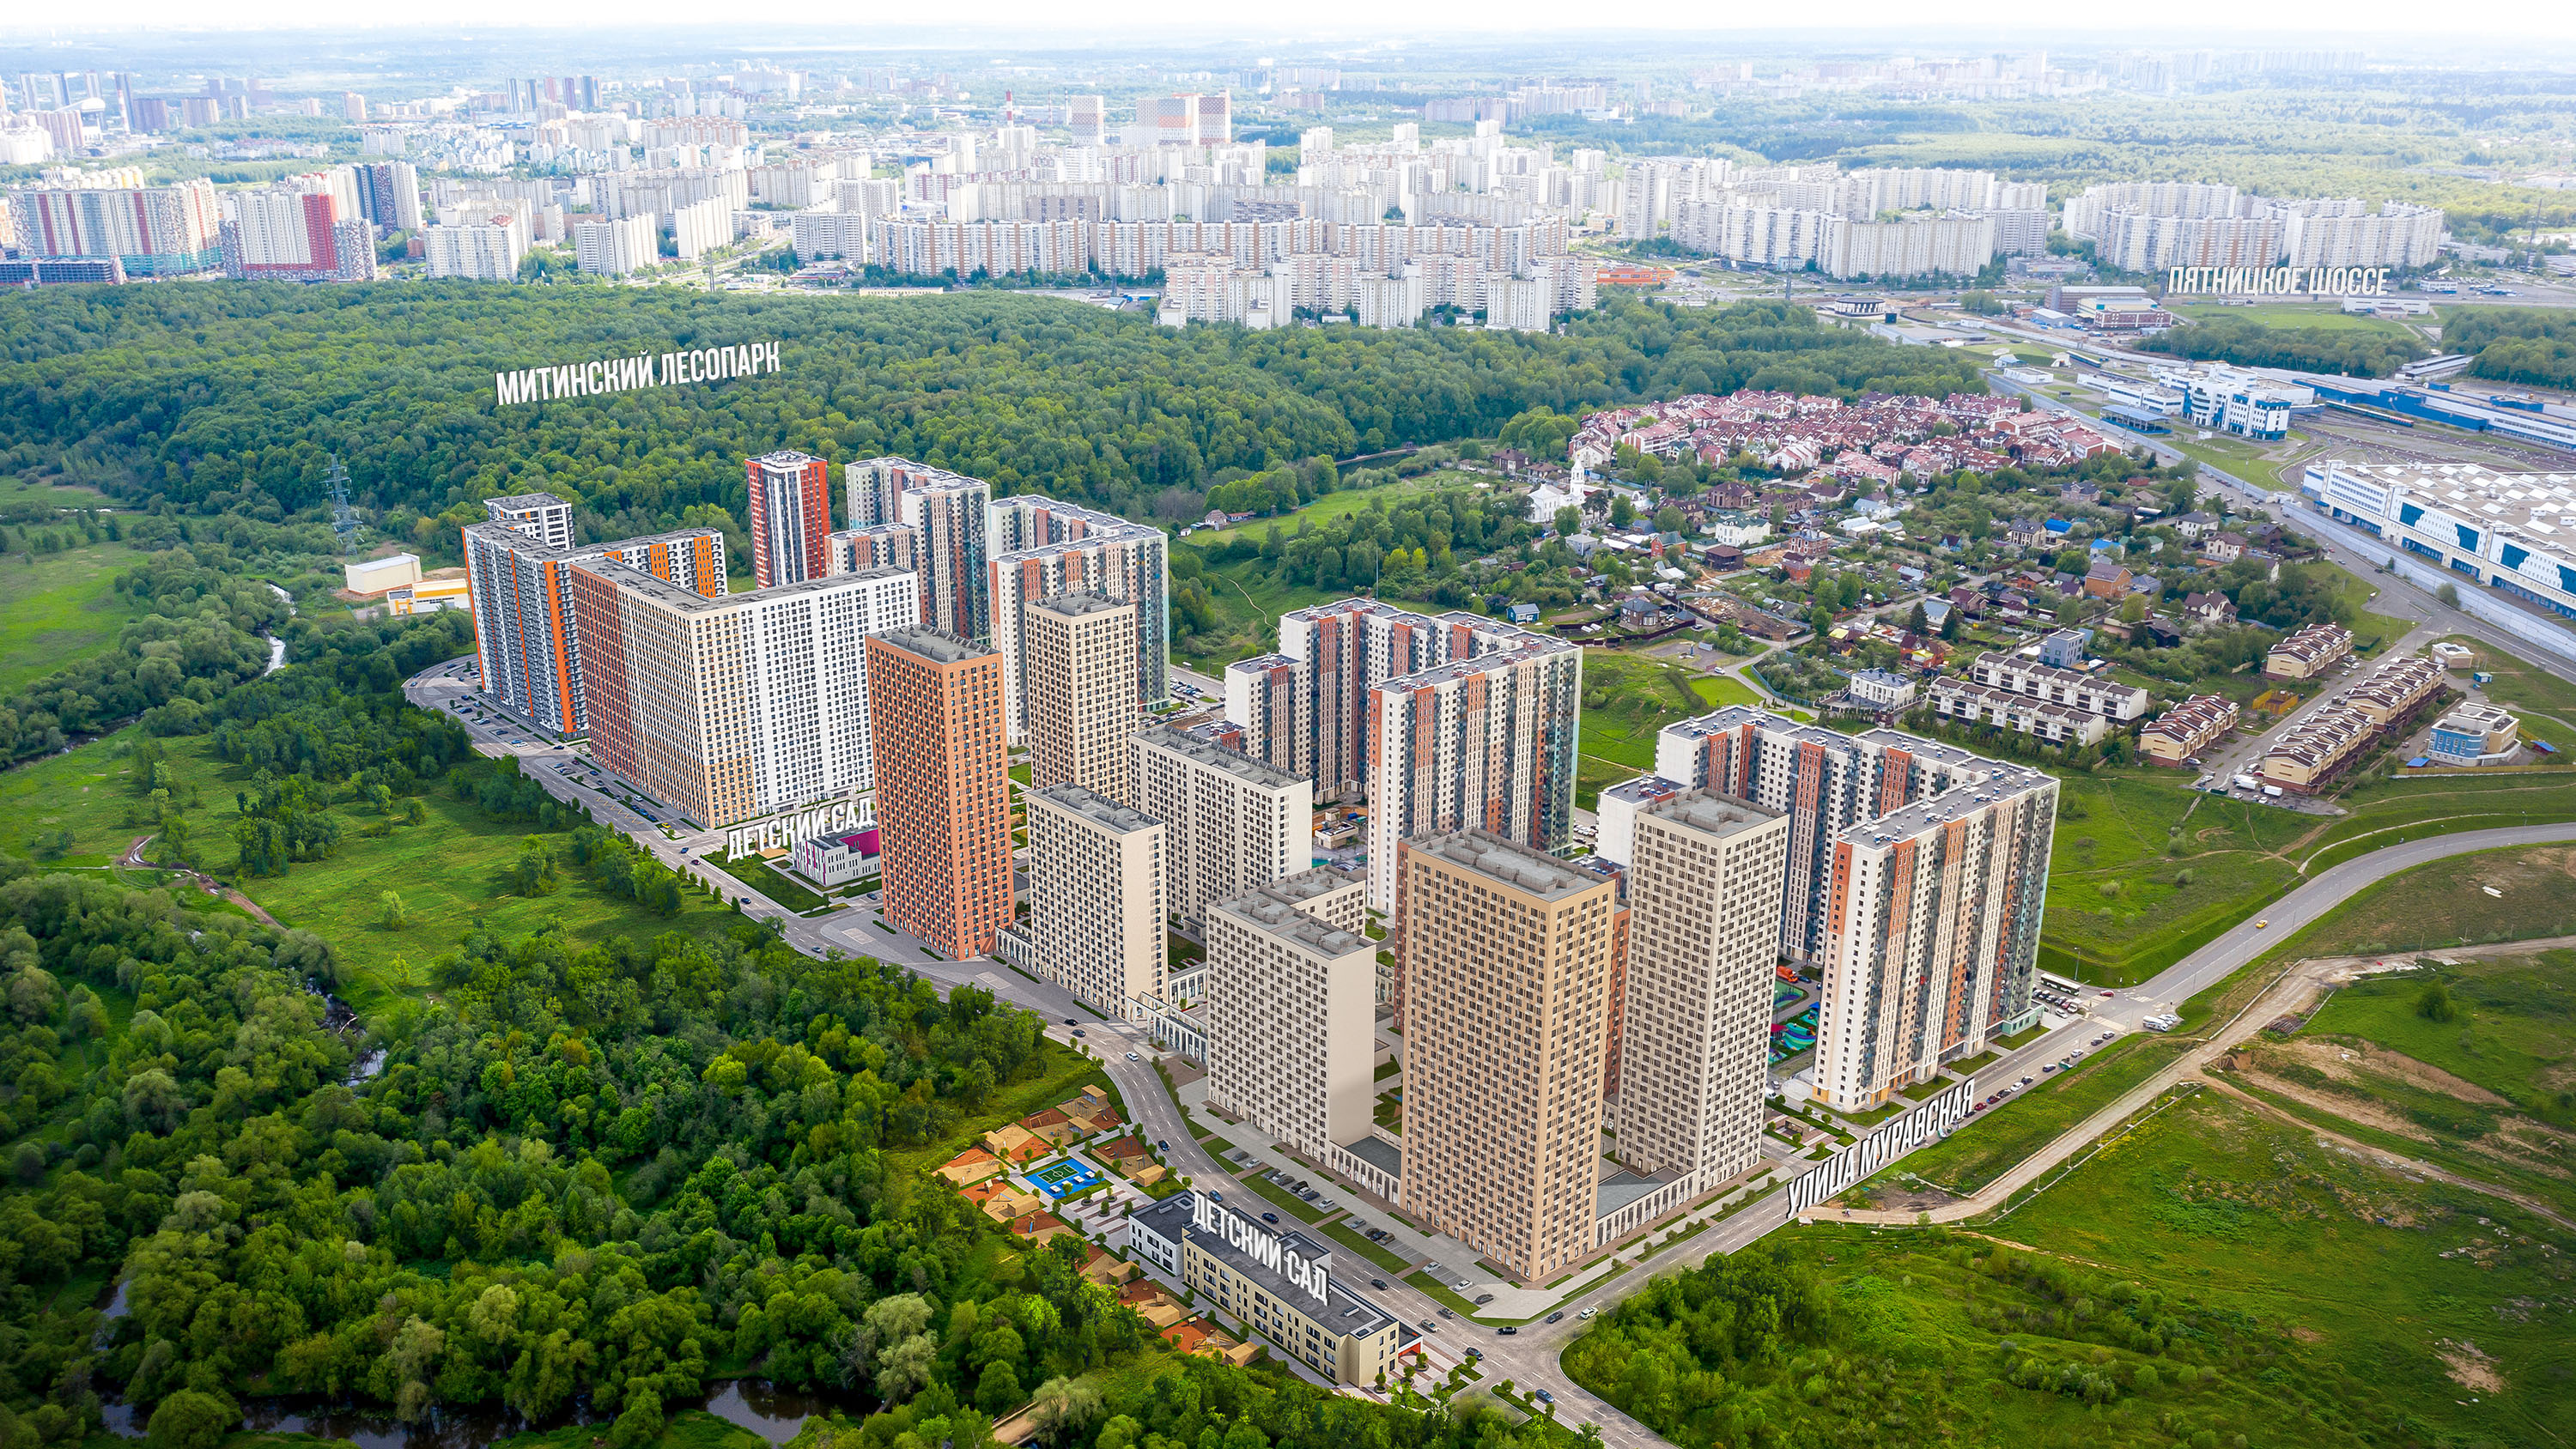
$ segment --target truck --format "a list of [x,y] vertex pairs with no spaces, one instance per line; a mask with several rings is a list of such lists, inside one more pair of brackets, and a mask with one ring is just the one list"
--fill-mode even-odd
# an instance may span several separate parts
[[2233,776],[2233,783],[2237,789],[2253,790],[2258,788],[2259,783],[2255,777],[2249,774],[2240,773]]
[[2283,797],[2284,792],[2281,786],[2267,784],[2262,787],[2262,792],[2267,798],[2278,799]]

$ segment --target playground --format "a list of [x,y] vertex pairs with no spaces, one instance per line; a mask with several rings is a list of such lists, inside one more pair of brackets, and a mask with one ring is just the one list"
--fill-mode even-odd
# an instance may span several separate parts
[[1029,1180],[1048,1195],[1059,1200],[1076,1195],[1100,1184],[1104,1179],[1098,1171],[1079,1159],[1067,1158],[1027,1173]]

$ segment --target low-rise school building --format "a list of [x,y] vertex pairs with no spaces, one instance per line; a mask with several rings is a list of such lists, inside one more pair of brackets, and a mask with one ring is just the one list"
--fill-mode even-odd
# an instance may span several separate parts
[[1275,1229],[1197,1189],[1174,1195],[1139,1210],[1129,1220],[1131,1243],[1140,1257],[1198,1296],[1199,1306],[1219,1308],[1282,1352],[1338,1383],[1365,1386],[1396,1374],[1398,1356],[1416,1336],[1388,1311],[1345,1290],[1332,1276],[1333,1250],[1296,1231]]

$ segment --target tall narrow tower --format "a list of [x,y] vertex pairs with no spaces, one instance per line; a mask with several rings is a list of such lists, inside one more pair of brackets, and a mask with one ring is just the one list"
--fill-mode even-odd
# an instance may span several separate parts
[[1001,660],[993,650],[925,625],[870,636],[865,640],[871,734],[875,760],[876,810],[882,831],[885,916],[954,960],[989,954],[997,931],[1014,916],[1010,819],[1001,707]]
[[830,532],[828,467],[823,460],[789,449],[748,460],[749,530],[756,586],[763,588],[824,577],[828,574],[826,539]]

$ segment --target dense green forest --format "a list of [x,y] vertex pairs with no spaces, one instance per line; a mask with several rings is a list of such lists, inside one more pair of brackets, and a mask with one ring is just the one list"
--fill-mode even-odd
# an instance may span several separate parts
[[2475,307],[2444,310],[2441,342],[2448,351],[2474,354],[2471,375],[2503,382],[2563,388],[2576,386],[2576,320],[2552,309]]
[[[382,532],[442,551],[486,495],[544,489],[578,500],[595,537],[674,527],[692,506],[742,507],[745,456],[792,446],[838,462],[890,452],[988,477],[1005,491],[1049,491],[1138,516],[1191,517],[1209,486],[1292,459],[1336,457],[1487,432],[1537,404],[1565,412],[1608,401],[1757,385],[1815,392],[1982,390],[1970,363],[1937,350],[1896,347],[1782,303],[1701,312],[1615,296],[1557,336],[1461,330],[1155,328],[1147,318],[992,292],[906,300],[722,297],[653,289],[498,288],[433,282],[419,287],[55,289],[16,300],[0,320],[0,472],[52,468],[123,498],[277,520],[320,502],[328,453],[340,453]],[[773,338],[783,343],[781,375],[500,408],[491,375],[504,369]]]
[[2241,366],[2281,368],[2375,378],[2390,376],[2398,367],[2430,355],[2430,350],[2414,339],[2376,331],[2270,326],[2242,318],[2222,317],[2174,328],[2138,343],[2142,349],[2197,360],[2217,360]]

